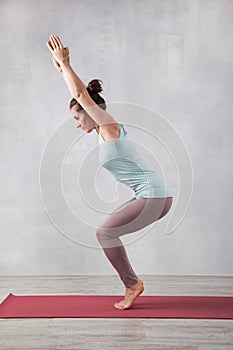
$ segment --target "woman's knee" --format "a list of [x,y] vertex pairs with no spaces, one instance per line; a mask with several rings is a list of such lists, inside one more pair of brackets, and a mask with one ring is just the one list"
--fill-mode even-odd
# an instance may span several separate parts
[[96,230],[96,235],[98,240],[100,244],[109,239],[110,239],[108,232],[108,230],[107,229],[102,227],[98,227]]
[[[117,236],[115,236],[109,232],[109,228],[107,229],[108,228],[99,227],[96,231],[96,233],[97,239],[102,247],[103,248],[116,248],[114,247],[122,246],[122,243]],[[112,227],[111,229],[113,229]]]

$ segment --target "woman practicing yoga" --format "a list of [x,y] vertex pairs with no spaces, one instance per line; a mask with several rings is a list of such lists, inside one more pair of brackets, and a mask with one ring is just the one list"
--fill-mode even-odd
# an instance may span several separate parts
[[106,105],[104,99],[98,94],[102,91],[101,80],[95,79],[90,82],[86,87],[73,70],[70,64],[69,53],[69,49],[63,46],[59,37],[55,35],[51,35],[50,40],[46,43],[52,55],[52,59],[55,66],[62,75],[73,97],[70,103],[70,110],[72,115],[77,121],[76,128],[82,128],[85,132],[89,133],[95,130],[99,136],[99,158],[100,164],[106,168],[116,179],[130,187],[134,192],[135,196],[126,202],[106,217],[96,231],[97,238],[106,256],[115,269],[118,273],[126,289],[125,296],[123,300],[114,304],[115,308],[122,310],[130,308],[138,296],[143,292],[144,288],[142,280],[137,277],[128,259],[125,248],[119,237],[123,235],[135,232],[165,216],[171,208],[173,199],[173,192],[162,182],[161,178],[148,168],[139,156],[132,142],[128,137],[127,132],[123,124],[117,122],[111,115],[106,112]]

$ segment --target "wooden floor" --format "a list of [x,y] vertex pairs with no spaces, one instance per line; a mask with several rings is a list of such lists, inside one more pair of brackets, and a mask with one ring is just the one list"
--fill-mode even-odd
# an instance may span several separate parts
[[[233,320],[170,319],[117,319],[109,318],[103,319],[83,318],[77,319],[69,318],[49,319],[0,319],[0,350],[12,350],[16,349],[25,350],[77,350],[106,350],[134,350],[233,350]],[[124,287],[118,276],[0,276],[0,302],[11,292],[17,295],[85,294],[108,295],[116,295],[116,302],[119,295],[124,295]],[[233,277],[193,276],[139,276],[145,284],[145,289],[142,295],[198,295],[233,296]]]

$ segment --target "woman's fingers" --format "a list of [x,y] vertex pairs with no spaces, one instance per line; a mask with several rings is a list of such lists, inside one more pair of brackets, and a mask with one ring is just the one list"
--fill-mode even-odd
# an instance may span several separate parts
[[51,35],[51,39],[52,39],[54,44],[56,48],[63,48],[63,46],[59,38],[60,37],[58,37],[55,35]]
[[51,48],[53,50],[58,49],[62,49],[64,48],[59,38],[60,37],[54,36],[56,35],[51,35],[50,38],[49,42],[48,40],[49,46],[48,45],[47,43],[48,48],[49,47],[49,48],[51,52]]
[[52,35],[51,34],[50,38],[52,45],[54,49],[58,48],[58,46],[56,42],[56,41]]
[[59,47],[63,48],[63,45],[59,37],[55,35],[56,36],[54,36],[57,41],[57,42],[59,46]]
[[52,54],[53,50],[53,47],[50,41],[46,42],[46,44]]

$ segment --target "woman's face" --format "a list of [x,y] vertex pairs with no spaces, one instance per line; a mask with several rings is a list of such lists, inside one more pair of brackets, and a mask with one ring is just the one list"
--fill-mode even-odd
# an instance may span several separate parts
[[97,125],[91,117],[87,114],[85,110],[80,110],[79,112],[77,105],[74,105],[70,110],[73,117],[77,122],[76,126],[77,128],[81,128],[88,133],[94,130]]

